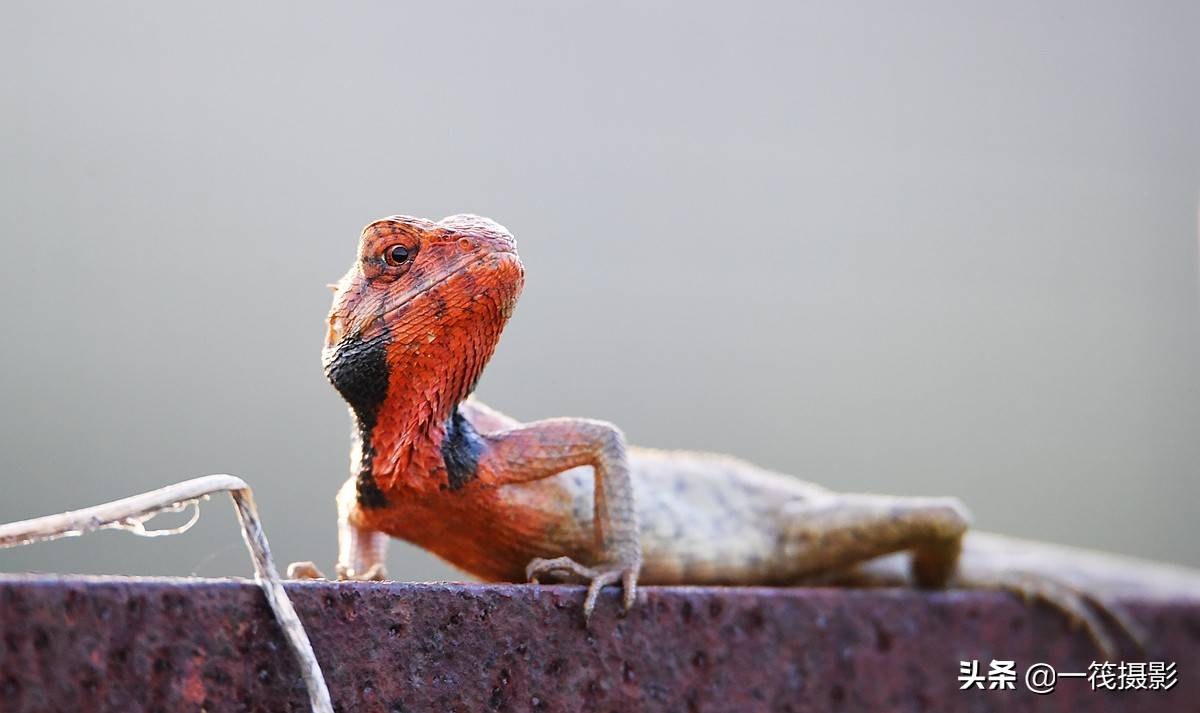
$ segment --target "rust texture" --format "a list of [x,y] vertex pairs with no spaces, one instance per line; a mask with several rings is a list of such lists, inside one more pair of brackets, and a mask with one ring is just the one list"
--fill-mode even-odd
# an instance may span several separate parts
[[[1178,682],[1171,691],[1094,692],[1083,679],[1060,679],[1055,693],[1031,695],[1018,679],[1016,691],[958,690],[959,660],[1015,660],[1020,672],[1033,662],[1048,662],[1061,671],[1083,671],[1097,655],[1084,634],[1070,630],[1056,612],[1000,593],[760,588],[645,588],[628,619],[615,617],[617,592],[606,591],[589,628],[581,620],[582,587],[559,586],[304,582],[287,586],[318,654],[338,711],[361,711],[1197,711],[1200,698],[1200,600],[1125,601],[1151,634],[1150,651],[1126,659],[1176,661]],[[298,669],[258,588],[248,581],[29,576],[0,577],[0,711],[303,711],[307,704]]]

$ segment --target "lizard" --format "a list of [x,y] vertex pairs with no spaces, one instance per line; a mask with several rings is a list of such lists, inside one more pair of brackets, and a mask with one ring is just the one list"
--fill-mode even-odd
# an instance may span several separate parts
[[[384,558],[389,537],[403,538],[484,581],[581,581],[588,584],[582,612],[590,618],[603,586],[620,584],[625,612],[636,602],[638,583],[671,585],[903,584],[934,588],[951,586],[999,588],[1046,601],[1085,628],[1102,650],[1116,650],[1114,630],[1140,642],[1139,625],[1107,594],[1132,580],[1200,592],[1200,573],[1140,562],[1112,563],[1116,560],[969,531],[970,515],[958,498],[841,493],[728,456],[630,447],[616,425],[595,419],[562,417],[522,423],[471,396],[523,289],[525,273],[511,232],[491,219],[463,214],[436,221],[398,215],[377,220],[363,228],[352,267],[335,285],[322,356],[325,375],[349,406],[354,425],[350,477],[337,493],[338,579],[377,580],[385,578]],[[291,578],[323,577],[313,562],[296,562],[288,569]]]

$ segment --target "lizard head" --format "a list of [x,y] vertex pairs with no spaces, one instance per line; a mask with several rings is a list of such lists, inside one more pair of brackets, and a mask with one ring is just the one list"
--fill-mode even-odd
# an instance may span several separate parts
[[398,412],[390,418],[407,420],[391,425],[400,431],[445,419],[454,406],[469,394],[496,345],[502,329],[514,307],[523,285],[523,267],[515,251],[515,240],[504,227],[486,218],[459,214],[436,222],[398,215],[372,222],[361,233],[356,261],[336,285],[323,354],[326,376],[354,410],[362,428],[372,430],[384,411]]

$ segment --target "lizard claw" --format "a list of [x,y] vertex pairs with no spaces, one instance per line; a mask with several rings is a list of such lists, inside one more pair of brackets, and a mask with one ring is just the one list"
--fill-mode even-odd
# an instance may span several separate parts
[[638,573],[640,569],[640,562],[632,565],[616,563],[606,564],[594,567],[587,567],[566,556],[552,559],[534,558],[526,568],[526,579],[537,584],[542,576],[550,576],[563,581],[577,581],[589,583],[583,607],[585,622],[590,621],[599,593],[604,586],[620,582],[623,589],[623,615],[631,609],[636,600]]

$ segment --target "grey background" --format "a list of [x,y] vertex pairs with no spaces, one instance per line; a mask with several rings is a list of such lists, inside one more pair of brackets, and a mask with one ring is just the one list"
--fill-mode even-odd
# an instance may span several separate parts
[[[431,217],[469,210],[496,218],[516,233],[528,273],[527,289],[479,394],[519,418],[585,414],[618,422],[636,443],[726,451],[842,489],[961,495],[984,528],[1200,565],[1200,397],[1196,217],[1200,165],[1200,7],[1194,3],[961,3],[846,6],[572,3],[380,4],[335,10],[329,4],[5,4],[0,40],[4,81],[0,296],[6,311],[0,379],[0,519],[15,519],[94,503],[212,471],[242,474],[254,485],[278,559],[334,560],[333,493],[347,474],[348,415],[319,370],[329,282],[349,267],[361,225],[396,211]],[[197,529],[183,537],[144,541],[116,532],[0,553],[0,570],[227,575],[250,571],[227,504],[210,503]],[[430,556],[399,545],[390,566],[398,578],[462,578]]]

